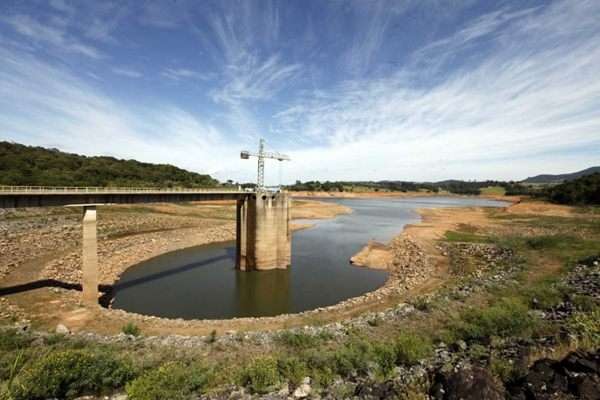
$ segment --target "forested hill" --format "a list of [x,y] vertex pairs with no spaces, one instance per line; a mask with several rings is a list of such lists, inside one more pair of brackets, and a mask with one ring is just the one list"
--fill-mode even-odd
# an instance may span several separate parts
[[122,160],[107,156],[90,157],[62,152],[56,149],[49,149],[6,142],[0,142],[0,185],[68,186],[112,186],[159,187],[192,187],[215,186],[219,182],[210,176],[187,171],[171,165],[145,163],[133,160]]
[[600,173],[600,166],[596,166],[580,171],[572,173],[556,175],[545,174],[527,178],[521,182],[529,184],[548,184],[565,182],[596,173]]

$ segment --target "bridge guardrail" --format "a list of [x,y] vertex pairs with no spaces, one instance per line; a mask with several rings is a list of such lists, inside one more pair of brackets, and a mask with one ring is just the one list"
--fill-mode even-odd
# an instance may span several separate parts
[[18,186],[0,185],[0,193],[12,194],[33,193],[50,194],[55,193],[59,194],[80,193],[199,193],[222,192],[238,192],[243,191],[238,188],[225,187],[213,188],[167,188],[145,187],[72,187],[26,186]]

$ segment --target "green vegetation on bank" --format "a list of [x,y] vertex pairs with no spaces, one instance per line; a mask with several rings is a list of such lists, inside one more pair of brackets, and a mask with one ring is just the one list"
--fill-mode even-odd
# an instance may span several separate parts
[[208,175],[191,172],[178,168],[172,165],[143,163],[135,160],[122,160],[107,156],[91,157],[67,153],[54,149],[48,149],[0,141],[0,185],[49,186],[124,186],[147,187],[203,187],[216,186],[220,183]]

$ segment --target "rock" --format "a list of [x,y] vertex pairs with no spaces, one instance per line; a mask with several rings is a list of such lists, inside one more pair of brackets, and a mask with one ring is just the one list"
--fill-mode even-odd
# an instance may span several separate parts
[[499,385],[493,378],[487,370],[477,367],[461,369],[447,377],[446,382],[443,388],[436,387],[438,393],[432,393],[432,395],[438,395],[443,390],[444,400],[479,400],[483,399],[490,400],[503,400],[505,397],[504,392],[504,388]]
[[388,399],[401,398],[402,392],[400,388],[398,388],[394,381],[389,380],[382,383],[378,383],[368,382],[360,384],[356,387],[354,395],[361,399]]
[[463,340],[458,340],[455,344],[457,350],[461,351],[465,351],[467,348],[468,347],[466,342]]
[[310,385],[306,383],[302,383],[293,393],[293,397],[296,398],[304,398],[309,396],[312,390],[311,386]]
[[287,396],[289,393],[289,386],[286,382],[277,393],[278,395],[283,396]]
[[70,334],[70,330],[64,325],[62,324],[58,324],[56,327],[55,332],[58,334],[63,334],[65,335]]

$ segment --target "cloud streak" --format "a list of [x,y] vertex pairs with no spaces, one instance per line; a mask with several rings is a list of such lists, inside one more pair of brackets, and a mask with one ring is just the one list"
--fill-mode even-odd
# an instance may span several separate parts
[[[519,3],[478,11],[467,2],[451,10],[437,2],[361,2],[325,3],[308,1],[301,6],[273,1],[249,2],[217,1],[199,3],[182,0],[169,7],[164,2],[85,4],[54,0],[45,12],[33,13],[20,7],[0,18],[0,26],[12,34],[0,36],[0,136],[27,143],[52,146],[86,154],[104,154],[168,163],[243,181],[253,179],[255,167],[236,159],[240,148],[254,147],[259,136],[266,136],[270,147],[292,154],[294,161],[286,165],[285,180],[336,179],[401,179],[412,180],[518,178],[542,172],[563,172],[597,164],[600,155],[600,85],[596,71],[600,61],[600,3],[592,1],[559,1],[528,8]],[[414,16],[428,12],[429,5],[438,12],[420,20]]]
[[[385,79],[345,82],[328,93],[303,97],[289,109],[278,114],[276,128],[281,136],[307,135],[320,143],[323,148],[295,151],[298,159],[306,159],[315,170],[329,169],[329,174],[342,179],[383,179],[391,176],[407,179],[495,177],[509,178],[524,174],[505,164],[507,160],[519,160],[519,170],[532,171],[536,165],[552,166],[552,160],[539,157],[544,154],[558,154],[600,144],[600,83],[593,72],[600,61],[600,30],[594,22],[599,16],[599,7],[592,2],[555,4],[542,12],[534,9],[517,12],[505,10],[482,16],[452,36],[415,53],[414,63]],[[447,62],[449,54],[458,57],[485,37],[491,49],[434,85],[418,87],[412,86],[409,78],[420,72],[415,69],[424,62],[440,65]],[[352,162],[343,160],[346,154],[371,166],[369,170],[352,169]],[[493,175],[481,169],[464,169],[466,165],[487,165],[493,165],[498,169]],[[599,151],[581,156],[593,162]],[[309,176],[314,170],[307,173],[297,170],[291,174]],[[440,176],[440,164],[448,170]]]

